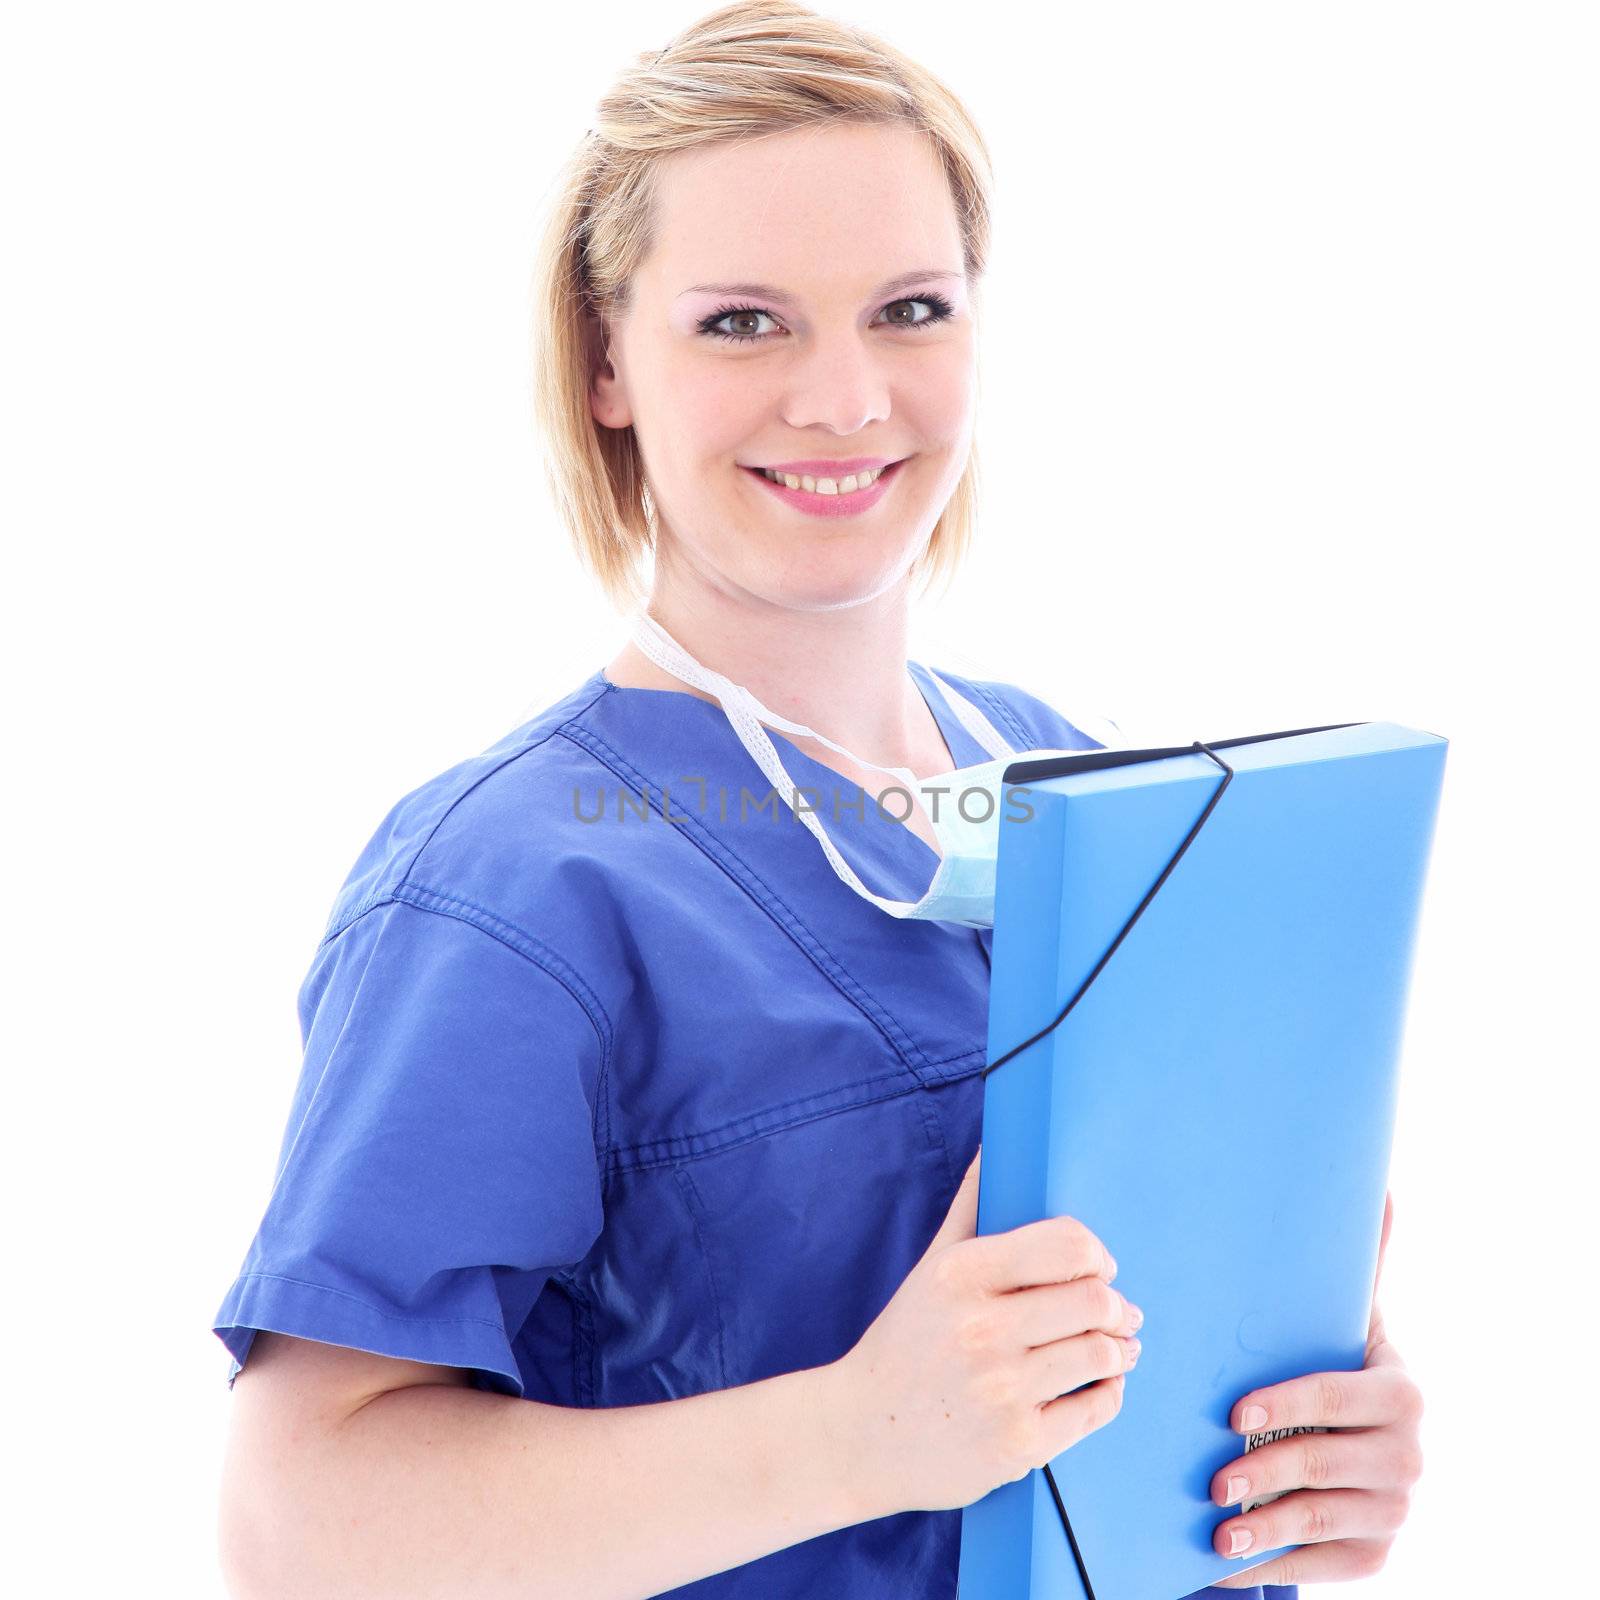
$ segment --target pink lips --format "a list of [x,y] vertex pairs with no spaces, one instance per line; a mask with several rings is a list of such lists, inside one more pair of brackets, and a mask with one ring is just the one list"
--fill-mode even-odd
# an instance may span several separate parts
[[[832,518],[850,517],[864,512],[879,502],[897,480],[903,460],[888,465],[871,487],[844,494],[822,495],[800,489],[790,489],[784,484],[772,482],[759,468],[744,468],[756,482],[794,508],[813,517]],[[845,463],[832,463],[830,472],[812,475],[830,476],[834,470],[841,476],[849,476]],[[794,471],[793,466],[775,470]],[[855,470],[872,470],[869,465]]]
[[829,477],[836,480],[863,471],[873,471],[889,465],[894,458],[873,458],[863,457],[832,460],[818,459],[762,464],[756,464],[755,470],[768,470],[791,475],[810,475],[814,477]]

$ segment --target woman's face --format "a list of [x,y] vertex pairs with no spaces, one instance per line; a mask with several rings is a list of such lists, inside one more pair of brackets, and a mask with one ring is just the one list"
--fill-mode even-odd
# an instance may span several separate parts
[[[791,608],[826,610],[867,602],[895,586],[924,547],[966,464],[974,417],[976,341],[957,219],[946,178],[930,143],[909,129],[831,124],[674,155],[661,165],[657,242],[635,279],[633,304],[611,331],[610,363],[599,368],[591,398],[593,414],[606,427],[634,426],[661,523],[657,573],[684,568],[719,590]],[[846,463],[828,477],[843,478],[853,457],[897,462],[863,508],[846,515],[809,515],[749,468],[814,460]],[[842,511],[850,495],[803,499]]]

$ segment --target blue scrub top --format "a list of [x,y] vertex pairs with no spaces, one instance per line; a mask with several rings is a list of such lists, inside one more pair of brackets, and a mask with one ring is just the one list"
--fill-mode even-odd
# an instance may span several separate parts
[[[845,886],[740,743],[721,708],[687,692],[616,686],[599,671],[537,717],[399,800],[345,880],[298,997],[305,1053],[264,1216],[212,1326],[241,1370],[257,1328],[470,1371],[478,1388],[565,1406],[627,1406],[683,1397],[832,1362],[849,1351],[905,1279],[941,1223],[981,1138],[991,930],[889,916]],[[696,1600],[931,1600],[956,1594],[960,1510],[900,1513],[835,1531],[671,1591]],[[815,790],[824,825],[869,888],[912,901],[926,889],[938,855],[848,783],[772,732],[794,782]],[[1018,748],[1098,748],[1098,742],[1017,686],[946,674]],[[959,766],[990,759],[951,711],[933,674],[908,664]],[[1296,1600],[1295,1588],[1199,1591]]]

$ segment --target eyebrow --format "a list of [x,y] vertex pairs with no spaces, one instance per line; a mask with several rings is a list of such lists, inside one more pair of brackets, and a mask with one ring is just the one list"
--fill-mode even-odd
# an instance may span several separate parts
[[[756,283],[711,283],[693,285],[681,293],[710,293],[728,295],[743,295],[791,305],[797,297],[777,287]],[[960,279],[963,273],[944,269],[930,269],[901,274],[880,285],[874,296],[881,296],[929,279]]]

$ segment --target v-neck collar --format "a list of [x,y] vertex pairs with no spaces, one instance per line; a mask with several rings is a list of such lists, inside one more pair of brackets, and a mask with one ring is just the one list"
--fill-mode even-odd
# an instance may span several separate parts
[[[988,761],[992,757],[950,708],[941,679],[922,663],[908,658],[906,665],[945,742],[954,770]],[[783,765],[801,789],[816,787],[820,781],[855,790],[839,772],[809,755],[778,729],[767,727],[766,732],[773,741]],[[879,815],[875,819],[896,839],[904,842],[903,849],[908,857],[904,865],[910,881],[926,886],[940,856],[920,835],[901,821]],[[704,708],[737,744],[739,739],[721,706],[686,691],[614,684],[601,668],[589,680],[616,693],[662,695]],[[887,889],[868,883],[877,892],[910,899],[918,898],[923,890]],[[854,837],[837,826],[829,830],[836,844]],[[854,868],[862,870],[853,850],[845,851]],[[876,871],[886,864],[881,859],[867,863]]]
[[[559,730],[627,785],[649,797],[652,814],[670,815],[676,832],[719,866],[879,1027],[914,1076],[924,1083],[964,1076],[982,1065],[992,931],[934,919],[894,917],[841,882],[812,833],[800,824],[745,747],[720,704],[683,691],[615,685],[598,670],[584,688],[599,691],[583,712]],[[828,837],[873,894],[914,903],[927,891],[939,854],[896,818],[881,815],[868,797],[858,819],[847,800],[839,822],[829,811],[817,813]],[[959,767],[992,759],[963,726],[918,663],[909,665]],[[837,785],[840,797],[860,788],[814,761],[773,730],[768,731],[793,782],[801,788]],[[752,803],[767,795],[774,803],[745,812],[746,791]]]

